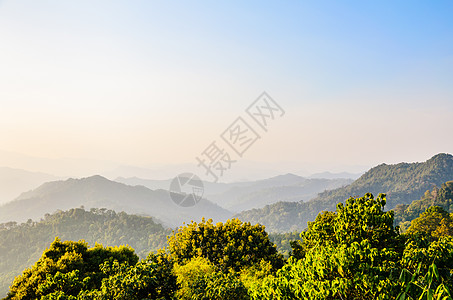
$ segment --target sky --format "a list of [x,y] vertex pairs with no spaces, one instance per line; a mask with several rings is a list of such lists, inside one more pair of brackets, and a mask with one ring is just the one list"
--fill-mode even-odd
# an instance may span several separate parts
[[[116,1],[0,1],[0,148],[3,166],[66,174],[82,169],[92,173],[93,162],[98,162],[99,169],[119,165],[147,168],[172,164],[197,164],[196,160],[214,140],[237,161],[237,174],[251,167],[291,172],[340,171],[358,172],[380,163],[423,161],[440,152],[452,153],[453,73],[453,3],[449,1]],[[260,137],[240,158],[222,141],[221,135],[240,116],[255,128]],[[285,112],[270,122],[266,132],[250,119],[245,111],[265,90]],[[46,163],[40,166],[30,163],[30,156],[45,159]],[[74,162],[65,170],[58,169],[63,159]]]

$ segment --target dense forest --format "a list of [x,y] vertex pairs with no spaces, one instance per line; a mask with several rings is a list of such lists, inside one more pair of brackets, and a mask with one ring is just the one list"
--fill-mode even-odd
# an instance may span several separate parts
[[141,261],[130,247],[104,247],[99,244],[90,249],[87,243],[55,240],[34,265],[15,279],[6,299],[400,299],[453,299],[449,293],[453,286],[453,220],[451,215],[440,206],[431,206],[412,222],[406,233],[402,234],[394,224],[394,211],[385,211],[386,199],[383,193],[377,197],[368,194],[359,198],[350,198],[344,203],[339,203],[334,211],[321,212],[300,236],[302,240],[291,242],[292,252],[288,259],[279,253],[262,225],[252,225],[233,218],[224,223],[213,224],[211,220],[190,223],[179,228],[169,235],[167,241],[168,247],[151,253]]
[[[42,220],[38,222],[29,221],[21,224],[11,222],[0,224],[0,271],[0,295],[5,295],[13,278],[26,268],[34,263],[57,235],[62,240],[70,240],[77,241],[82,239],[92,246],[98,243],[106,246],[123,245],[128,245],[132,247],[140,258],[145,258],[149,252],[162,248],[167,247],[167,235],[171,234],[171,229],[167,229],[149,217],[130,215],[123,212],[117,214],[114,210],[100,209],[91,209],[87,211],[82,208],[78,208],[65,211],[59,211],[53,214],[46,214]],[[271,234],[270,239],[276,246],[278,252],[288,257],[292,250],[290,242],[300,239],[299,232],[280,234]]]
[[397,224],[404,230],[410,226],[412,220],[416,218],[428,208],[431,206],[440,206],[448,212],[453,213],[453,180],[445,183],[439,188],[435,187],[431,190],[427,190],[421,199],[413,201],[411,204],[399,204],[394,208],[395,214],[395,223]]
[[382,164],[371,169],[351,184],[345,187],[323,192],[317,197],[307,202],[280,202],[257,209],[248,210],[235,215],[239,219],[253,223],[265,224],[268,231],[273,232],[289,232],[306,228],[307,222],[312,221],[320,211],[334,210],[337,203],[351,197],[363,195],[369,192],[374,194],[387,193],[388,202],[387,209],[391,209],[400,204],[409,204],[413,201],[421,198],[426,191],[453,179],[453,156],[449,154],[439,154],[422,163],[402,163],[394,165]]
[[23,270],[35,262],[54,239],[57,235],[63,240],[78,240],[83,239],[92,246],[99,242],[105,246],[128,245],[134,248],[138,255],[143,259],[151,251],[164,247],[166,243],[166,236],[171,233],[171,229],[166,229],[151,218],[134,215],[129,215],[123,212],[119,213],[105,209],[92,209],[88,212],[82,208],[77,208],[66,211],[60,211],[53,214],[46,214],[43,220],[36,222],[30,220],[25,223],[19,224],[12,222],[0,224],[0,271],[0,295],[5,295],[11,280]]

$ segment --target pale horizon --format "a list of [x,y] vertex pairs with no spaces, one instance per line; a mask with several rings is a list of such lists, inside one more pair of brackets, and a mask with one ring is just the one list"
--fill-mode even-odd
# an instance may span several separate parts
[[[453,100],[453,23],[450,14],[453,5],[447,1],[428,3],[417,1],[409,5],[387,1],[378,3],[346,2],[342,3],[292,2],[282,5],[270,2],[207,3],[199,1],[178,4],[142,1],[132,2],[82,1],[74,2],[0,1],[0,136],[1,166],[68,176],[79,176],[103,172],[122,166],[131,166],[145,169],[160,166],[197,164],[195,158],[239,116],[246,116],[245,110],[264,90],[286,111],[283,117],[274,120],[267,132],[260,131],[261,138],[231,167],[231,175],[225,175],[225,181],[259,175],[260,167],[264,176],[276,173],[362,172],[379,163],[422,162],[439,153],[452,153],[453,145],[450,135]],[[171,168],[160,177],[169,176]]]

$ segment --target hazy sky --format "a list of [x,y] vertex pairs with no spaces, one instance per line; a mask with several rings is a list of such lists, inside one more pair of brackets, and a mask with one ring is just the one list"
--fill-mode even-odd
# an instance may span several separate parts
[[326,168],[352,170],[354,166],[371,166],[382,162],[423,161],[440,152],[453,152],[452,123],[453,105],[453,1],[106,1],[0,1],[0,150],[47,158],[89,158],[145,167],[157,163],[196,163],[195,158],[239,116],[245,116],[245,108],[266,90],[285,111],[285,115],[271,124],[267,133],[261,132],[261,138],[247,151],[242,159],[256,162],[318,165]]

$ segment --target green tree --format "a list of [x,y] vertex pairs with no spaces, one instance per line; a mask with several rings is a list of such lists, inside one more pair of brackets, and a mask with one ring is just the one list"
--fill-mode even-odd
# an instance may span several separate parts
[[443,236],[451,236],[453,233],[453,220],[449,213],[441,207],[437,206],[431,206],[417,218],[412,221],[410,226],[407,231],[408,234],[423,234],[433,238],[437,238]]
[[[86,289],[79,292],[76,299],[93,300],[109,300],[122,299],[129,300],[152,299],[174,299],[174,295],[177,289],[176,278],[173,274],[173,266],[167,255],[163,251],[156,254],[150,253],[147,259],[140,261],[134,265],[130,265],[127,261],[119,263],[117,260],[104,262],[100,267],[105,276],[99,289]],[[66,296],[58,294],[57,296]]]
[[396,224],[401,224],[405,222],[410,222],[418,217],[431,206],[438,206],[442,207],[446,211],[452,213],[453,211],[453,181],[449,181],[442,184],[440,188],[434,187],[430,190],[427,190],[423,196],[418,200],[414,201],[408,205],[397,205],[394,210],[395,212],[395,220]]
[[[102,285],[99,291],[88,291],[88,295],[93,294],[97,295],[96,299],[117,300],[164,299],[171,299],[176,289],[176,282],[174,277],[170,272],[170,278],[164,278],[163,274],[158,272],[163,270],[156,262],[143,260],[131,266],[126,262],[120,264],[118,261],[110,262],[105,262],[101,268],[108,277],[103,279]],[[173,282],[169,283],[172,279],[173,276]]]
[[423,297],[429,294],[435,296],[433,299],[453,299],[447,296],[453,287],[453,238],[448,236],[432,241],[432,239],[423,235],[410,235],[406,244],[400,264],[403,269],[400,276],[401,290],[400,299],[427,299]]
[[183,265],[175,264],[174,272],[177,277],[177,282],[180,287],[176,295],[178,299],[203,299],[204,297],[208,282],[207,281],[207,277],[211,275],[215,272],[215,267],[208,259],[201,257],[195,257]]
[[27,269],[19,276],[14,281],[6,299],[38,299],[44,296],[55,297],[59,295],[62,297],[77,296],[80,291],[99,288],[105,275],[100,268],[101,264],[107,261],[114,262],[112,261],[124,262],[133,265],[139,260],[132,249],[128,247],[107,247],[105,248],[98,244],[92,248],[88,248],[88,245],[83,241],[76,242],[70,241],[61,242],[57,237],[47,250],[44,251],[40,259],[31,268]]
[[56,235],[62,240],[69,240],[76,241],[82,239],[86,241],[89,245],[93,245],[97,242],[106,246],[129,245],[134,248],[138,256],[144,259],[150,251],[154,251],[166,246],[166,236],[171,233],[170,229],[165,228],[150,217],[131,215],[121,212],[117,213],[111,210],[93,208],[88,211],[80,208],[76,208],[65,211],[59,211],[52,214],[47,214],[43,220],[36,222],[29,220],[25,223],[19,224],[12,222],[0,224],[0,295],[5,296],[15,276],[21,275],[22,271],[38,260],[46,248],[52,243]]
[[252,225],[249,223],[243,223],[237,219],[228,220],[225,224],[222,223],[212,224],[212,220],[205,221],[204,219],[199,223],[193,222],[185,226],[180,227],[168,240],[168,249],[171,256],[177,264],[183,264],[198,256],[206,258],[220,270],[225,271],[232,269],[237,272],[243,268],[257,264],[263,259],[270,262],[274,268],[280,268],[283,264],[283,259],[282,255],[278,253],[274,244],[270,241],[263,225]]
[[233,271],[223,272],[219,270],[208,260],[202,257],[193,257],[190,261],[183,265],[176,264],[174,270],[177,277],[177,281],[180,287],[176,294],[178,299],[183,299],[226,300],[232,299],[241,300],[249,299],[247,292],[247,290],[237,274]]
[[303,251],[302,258],[291,257],[286,265],[274,275],[267,276],[263,281],[257,282],[252,287],[250,293],[254,299],[389,299],[398,292],[399,285],[396,280],[398,273],[396,272],[403,247],[403,243],[398,234],[397,229],[393,227],[393,212],[384,212],[385,194],[375,198],[370,194],[366,194],[363,198],[349,198],[344,205],[338,203],[336,213],[321,213],[313,223],[309,223],[307,231],[301,234]]

